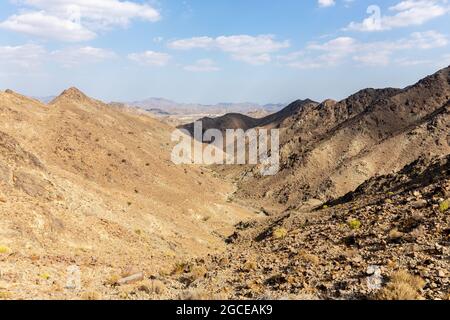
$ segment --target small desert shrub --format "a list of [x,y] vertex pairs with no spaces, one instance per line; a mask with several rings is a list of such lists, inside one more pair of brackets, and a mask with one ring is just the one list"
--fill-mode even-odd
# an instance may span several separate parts
[[249,272],[257,269],[257,265],[256,261],[252,260],[247,260],[244,264],[242,270]]
[[450,205],[450,200],[446,200],[442,202],[441,202],[439,206],[439,211],[442,213],[446,212],[449,209]]
[[328,209],[330,207],[327,205],[323,205],[322,209],[323,208],[324,209]]
[[135,232],[136,235],[141,236],[143,233],[144,232],[140,229],[136,229]]
[[50,275],[50,274],[45,272],[43,273],[42,273],[38,275],[39,277],[40,278],[44,280],[49,280],[51,276]]
[[106,279],[105,284],[111,286],[117,286],[119,281],[121,278],[122,277],[117,274],[112,274]]
[[401,232],[396,228],[395,228],[390,231],[388,236],[391,241],[394,241],[399,240],[405,235]]
[[118,297],[119,295],[119,299],[124,300],[130,300],[131,298],[130,293],[125,291],[120,291]]
[[298,254],[298,258],[303,261],[309,264],[315,265],[319,265],[320,263],[320,259],[319,257],[304,250],[301,250]]
[[286,237],[288,233],[288,231],[284,228],[276,228],[273,232],[272,234],[275,239],[282,239]]
[[421,300],[420,290],[422,290],[425,284],[424,280],[417,276],[413,276],[406,271],[402,270],[393,273],[387,286],[382,289],[377,295],[377,299],[382,300]]
[[5,246],[1,245],[0,246],[0,254],[6,254],[11,252],[11,249]]
[[352,230],[356,230],[360,229],[362,224],[360,220],[356,219],[353,219],[348,221],[348,225]]
[[196,301],[211,300],[215,300],[216,298],[214,295],[205,291],[197,289],[193,290],[190,290],[182,292],[178,297],[179,300]]
[[11,298],[12,296],[12,294],[10,292],[0,291],[0,300],[6,300]]
[[102,299],[101,295],[97,292],[93,291],[87,291],[89,292],[85,292],[81,295],[81,299],[85,301],[93,301],[100,300]]
[[171,273],[173,275],[179,275],[185,273],[189,273],[191,272],[193,268],[192,264],[184,262],[179,262],[177,263],[176,263]]
[[201,279],[205,277],[208,271],[204,266],[195,266],[197,267],[193,267],[191,272],[190,273],[190,277],[192,281],[194,281],[198,279]]

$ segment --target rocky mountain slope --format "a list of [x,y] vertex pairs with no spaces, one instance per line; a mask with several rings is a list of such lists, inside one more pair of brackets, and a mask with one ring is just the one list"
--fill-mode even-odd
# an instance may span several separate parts
[[373,178],[361,185],[357,190],[318,209],[306,211],[299,208],[294,208],[263,222],[256,221],[237,225],[237,231],[228,240],[230,249],[224,254],[186,262],[169,284],[174,292],[186,291],[187,296],[196,298],[287,299],[450,299],[450,155],[429,160],[422,158],[406,166],[398,173]]
[[[233,186],[213,177],[209,170],[198,167],[175,166],[170,160],[172,145],[170,138],[172,128],[145,115],[129,112],[125,109],[111,107],[97,100],[91,99],[74,87],[65,91],[47,105],[8,90],[0,93],[0,212],[2,218],[0,222],[0,293],[11,298],[78,298],[92,290],[107,298],[119,297],[120,291],[111,292],[111,287],[105,286],[109,278],[121,277],[139,272],[149,275],[164,272],[172,260],[190,256],[199,256],[226,248],[223,240],[233,229],[233,225],[252,214],[245,209],[227,202],[228,194],[233,191]],[[83,291],[66,290],[67,268],[73,265],[81,268]]]
[[[304,101],[300,100],[293,103],[279,111],[259,118],[249,116],[238,113],[229,113],[215,118],[205,117],[198,120],[202,125],[203,131],[211,129],[217,129],[224,132],[227,129],[241,129],[246,130],[259,127],[276,128],[284,127],[288,124],[284,123],[295,116],[298,116],[301,111],[308,106],[317,106],[316,102],[309,100]],[[180,129],[186,129],[193,137],[194,133],[194,123],[190,123],[185,125],[180,126]]]
[[450,68],[446,68],[404,89],[365,89],[340,102],[328,101],[318,104],[312,102],[303,105],[281,123],[275,126],[281,127],[281,171],[278,175],[270,177],[259,177],[257,168],[250,168],[241,174],[237,197],[249,200],[263,201],[268,205],[274,202],[286,207],[309,201],[313,203],[323,202],[344,195],[375,175],[396,172],[406,165],[422,156],[428,157],[449,154],[450,110]]

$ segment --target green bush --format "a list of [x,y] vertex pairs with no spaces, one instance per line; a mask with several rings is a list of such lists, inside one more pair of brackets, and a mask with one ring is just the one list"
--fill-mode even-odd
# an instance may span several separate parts
[[444,200],[446,201],[441,202],[439,206],[439,211],[442,213],[446,212],[447,211],[448,211],[450,205],[450,201],[448,200]]
[[348,222],[349,227],[353,230],[357,230],[360,229],[360,228],[362,224],[360,220],[356,219],[353,219],[349,221]]

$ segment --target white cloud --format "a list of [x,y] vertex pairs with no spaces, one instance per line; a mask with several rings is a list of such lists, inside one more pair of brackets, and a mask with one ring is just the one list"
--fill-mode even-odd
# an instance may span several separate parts
[[274,36],[270,35],[261,35],[256,37],[245,35],[238,35],[236,36],[223,36],[216,38],[216,40],[218,47],[227,52],[231,52],[237,54],[243,52],[246,54],[251,54],[268,53],[277,51],[283,48],[289,47],[289,41],[278,42],[274,40]]
[[366,52],[360,55],[355,55],[352,60],[362,63],[363,65],[372,66],[387,66],[390,62],[390,58],[391,52],[381,50],[383,51]]
[[145,51],[147,52],[137,53],[133,53],[128,55],[128,58],[133,61],[145,66],[152,66],[161,67],[167,65],[171,58],[169,54],[151,51]]
[[233,54],[232,57],[233,59],[244,62],[248,64],[255,65],[263,65],[271,62],[272,58],[270,54],[265,53],[263,54],[255,55],[237,54]]
[[100,27],[108,27],[118,25],[125,26],[130,23],[132,19],[140,19],[153,22],[157,21],[161,18],[159,12],[148,4],[140,4],[130,1],[108,0],[22,0],[21,2],[29,6],[40,10],[44,10],[50,14],[67,19],[71,19],[80,20],[91,26]]
[[350,6],[356,1],[354,0],[344,0],[344,7],[348,8],[352,7]]
[[95,33],[72,21],[58,18],[58,17],[49,15],[44,12],[32,12],[19,15],[10,16],[6,21],[0,23],[0,28],[2,28],[38,37],[71,42],[76,42],[90,40],[96,37]]
[[429,31],[425,32],[416,32],[412,34],[410,40],[403,41],[403,45],[407,48],[431,49],[434,48],[443,47],[448,44],[448,40],[447,36],[435,31]]
[[333,0],[318,0],[318,3],[319,7],[328,7],[333,6],[335,5],[335,1]]
[[[305,69],[318,68],[328,66],[333,66],[339,64],[344,58],[358,50],[358,44],[355,39],[348,37],[340,37],[321,44],[314,43],[307,46],[306,51],[301,53],[301,59],[296,59],[291,56],[291,61],[287,63],[289,66],[297,68]],[[311,53],[315,53],[312,56]]]
[[344,53],[350,52],[354,50],[356,45],[356,40],[350,37],[341,37],[334,39],[327,42],[323,44],[310,44],[308,47],[309,49],[333,52]]
[[389,8],[391,15],[382,15],[379,7],[375,6],[370,6],[367,12],[372,15],[361,22],[351,22],[345,30],[364,31],[368,32],[390,30],[395,28],[406,27],[416,25],[421,25],[431,20],[444,15],[450,11],[447,0],[405,0]]
[[401,59],[397,59],[395,62],[396,65],[405,66],[405,67],[421,65],[426,64],[432,64],[433,62],[432,60],[422,59],[417,59],[403,58],[399,58]]
[[206,37],[195,37],[173,41],[168,44],[170,48],[180,50],[203,49],[217,49],[230,54],[233,59],[245,62],[250,64],[259,65],[267,63],[271,61],[271,53],[273,53],[290,46],[289,41],[276,41],[274,36],[270,35],[248,36],[250,35],[234,35],[232,36],[221,36],[216,38]]
[[108,29],[115,26],[125,27],[134,19],[139,19],[153,22],[160,19],[160,15],[158,11],[152,7],[146,4],[140,4],[129,1],[107,0],[17,0],[14,2],[21,6],[21,12],[8,18],[0,24],[2,28],[35,36],[71,42],[91,40],[96,36],[96,31]]
[[195,62],[195,64],[186,66],[183,69],[187,71],[194,72],[211,72],[220,71],[220,68],[216,66],[215,62],[213,60],[209,59],[200,59]]
[[215,43],[215,39],[208,37],[192,37],[194,38],[182,39],[173,41],[169,43],[169,47],[173,49],[180,50],[188,50],[201,48],[202,49],[208,49],[214,47]]
[[60,50],[53,51],[51,54],[51,58],[60,63],[65,67],[73,67],[81,64],[92,63],[96,63],[117,57],[117,56],[113,51],[105,49],[87,46],[85,47],[71,48],[67,48]]
[[105,49],[90,47],[74,47],[64,48],[50,52],[47,51],[43,46],[32,44],[23,44],[25,45],[13,46],[0,46],[0,64],[3,69],[16,69],[18,68],[26,70],[32,69],[36,69],[48,63],[57,64],[67,68],[89,63],[96,63],[117,57],[117,55],[112,51]]
[[367,66],[385,66],[390,64],[392,56],[397,52],[403,51],[424,50],[443,47],[448,44],[448,37],[435,31],[428,31],[426,32],[420,32],[412,33],[408,38],[404,38],[394,41],[360,42],[353,38],[347,37],[343,37],[337,38],[322,44],[315,43],[308,45],[304,51],[295,52],[288,55],[278,57],[278,61],[282,64],[288,66],[301,69],[319,68],[339,65],[347,61],[355,61]]
[[31,44],[24,44],[26,45],[14,46],[0,46],[0,65],[2,65],[2,68],[9,67],[18,67],[26,69],[34,68],[40,65],[45,58],[46,54],[46,50],[42,46]]

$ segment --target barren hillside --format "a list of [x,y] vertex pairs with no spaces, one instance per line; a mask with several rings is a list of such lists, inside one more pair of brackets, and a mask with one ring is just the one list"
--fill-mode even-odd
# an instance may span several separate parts
[[258,177],[258,168],[249,169],[241,174],[240,187],[237,196],[248,200],[257,199],[269,205],[274,202],[287,207],[308,201],[319,203],[342,195],[353,190],[361,183],[377,174],[386,174],[398,171],[405,165],[423,156],[428,157],[450,154],[449,138],[450,126],[450,68],[446,68],[404,89],[364,90],[340,102],[326,101],[321,104],[310,103],[302,107],[300,111],[285,119],[282,124],[281,172],[277,176],[267,177]]
[[[170,134],[173,129],[149,117],[110,107],[99,101],[90,98],[74,88],[65,91],[48,105],[10,91],[0,92],[0,213],[0,268],[2,272],[0,291],[14,298],[77,298],[91,290],[105,297],[119,297],[121,291],[105,285],[110,278],[119,278],[142,271],[148,276],[165,272],[178,260],[222,250],[226,247],[223,240],[231,231],[234,224],[249,216],[249,212],[226,201],[233,189],[231,185],[215,178],[209,171],[199,167],[175,166],[170,160],[171,145]],[[83,292],[66,290],[67,266],[78,265],[82,270]]]

